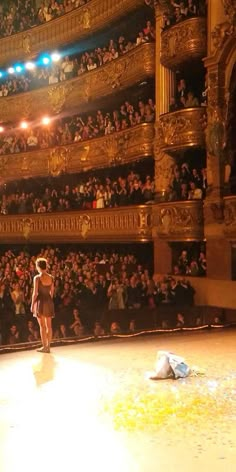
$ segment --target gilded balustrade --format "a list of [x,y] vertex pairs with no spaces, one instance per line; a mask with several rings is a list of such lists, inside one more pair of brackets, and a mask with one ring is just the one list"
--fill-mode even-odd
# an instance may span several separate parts
[[231,238],[235,240],[236,238],[236,197],[235,195],[233,196],[229,196],[224,198],[224,233],[227,238]]
[[171,241],[186,241],[203,240],[204,236],[203,204],[203,202],[198,200],[191,201],[181,201],[162,203],[155,205],[153,209],[153,233],[159,238]]
[[0,97],[0,121],[4,122],[25,119],[33,119],[39,116],[56,114],[80,107],[80,111],[90,101],[107,96],[115,91],[120,90],[155,75],[155,43],[147,43],[135,48],[125,55],[95,70],[86,73],[74,79],[70,80],[29,92],[7,97]]
[[91,169],[108,167],[114,165],[123,164],[137,160],[146,156],[152,156],[153,152],[154,125],[145,123],[135,127],[116,133],[102,137],[65,146],[60,146],[52,148],[27,152],[23,153],[0,156],[0,183],[11,181],[17,179],[42,176],[57,176],[64,172],[69,173],[83,172]]
[[201,17],[193,18],[181,22],[173,26],[162,32],[161,41],[161,62],[163,66],[174,70],[182,64],[195,59],[201,59],[206,56],[207,50],[207,42],[206,19]]
[[202,240],[204,236],[203,231],[203,208],[202,201],[189,201],[185,202],[178,202],[162,203],[144,206],[130,206],[111,209],[88,210],[60,213],[16,215],[0,216],[0,226],[1,242],[13,243],[26,241],[33,242],[60,242],[64,241],[89,242],[107,242],[150,241],[156,237],[170,241],[181,241]]
[[156,127],[156,146],[164,151],[176,151],[195,146],[200,147],[205,146],[205,131],[207,118],[206,115],[206,107],[197,107],[195,108],[187,108],[179,110],[175,112],[168,113],[161,115]]
[[92,0],[88,4],[49,22],[39,26],[34,27],[29,30],[0,39],[0,55],[2,63],[9,63],[15,60],[31,58],[44,50],[48,51],[61,45],[64,45],[92,34],[110,24],[121,17],[127,15],[133,10],[143,5],[143,0]]
[[72,241],[77,242],[106,242],[149,241],[152,237],[152,221],[151,217],[152,211],[152,206],[131,206],[112,209],[79,211],[60,213],[23,215],[11,216],[0,216],[0,227],[1,243],[10,243],[17,242],[21,243],[25,241],[34,242],[68,242]]

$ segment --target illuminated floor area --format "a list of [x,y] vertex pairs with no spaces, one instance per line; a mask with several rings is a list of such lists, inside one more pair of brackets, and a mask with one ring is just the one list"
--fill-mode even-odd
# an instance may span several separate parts
[[[184,472],[207,471],[222,472],[235,470],[236,458],[236,331],[221,331],[217,332],[155,336],[67,346],[54,348],[51,355],[30,351],[0,355],[0,472],[28,471],[41,472],[57,471],[150,472]],[[146,372],[153,369],[157,349],[170,350],[185,357],[189,364],[205,370],[205,375],[178,381],[149,381]]]

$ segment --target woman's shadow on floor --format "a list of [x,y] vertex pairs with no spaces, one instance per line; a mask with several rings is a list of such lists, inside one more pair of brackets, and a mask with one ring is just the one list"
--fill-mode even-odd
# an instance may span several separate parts
[[56,363],[54,356],[52,354],[44,353],[46,354],[43,353],[41,358],[39,362],[33,366],[33,374],[35,378],[36,384],[38,387],[44,384],[53,380],[54,378],[55,369]]

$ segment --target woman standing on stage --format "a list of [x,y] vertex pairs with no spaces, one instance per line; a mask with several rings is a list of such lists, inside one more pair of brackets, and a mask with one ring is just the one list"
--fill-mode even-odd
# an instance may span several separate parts
[[36,261],[36,267],[39,274],[34,277],[33,293],[32,296],[31,311],[33,312],[33,316],[37,318],[40,328],[40,332],[42,343],[42,348],[38,349],[39,352],[50,353],[50,347],[52,336],[52,319],[55,315],[54,314],[54,305],[53,301],[54,285],[53,278],[47,271],[47,263],[46,259],[42,258],[38,258]]

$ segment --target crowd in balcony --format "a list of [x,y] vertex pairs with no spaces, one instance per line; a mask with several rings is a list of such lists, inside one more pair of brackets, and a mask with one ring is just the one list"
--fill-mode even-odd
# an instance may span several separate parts
[[135,105],[126,100],[119,108],[107,113],[99,109],[95,114],[87,114],[77,115],[49,122],[40,126],[30,127],[26,122],[22,122],[22,129],[5,130],[3,127],[0,127],[0,155],[7,154],[11,154],[41,149],[42,150],[51,147],[76,143],[107,135],[133,127],[142,123],[152,123],[155,119],[155,104],[151,98],[146,102],[140,100]]
[[3,0],[0,4],[0,37],[6,37],[16,33],[24,31],[52,20],[65,14],[88,3],[91,0],[67,0],[63,1],[57,0],[42,1],[39,7],[37,8],[34,0]]
[[[119,329],[116,322],[116,317],[113,321],[112,313],[118,310],[127,310],[128,321],[133,322],[134,312],[143,307],[154,309],[161,304],[166,305],[189,306],[193,304],[194,290],[189,283],[184,280],[177,281],[172,277],[160,278],[150,275],[147,258],[146,265],[140,264],[136,256],[130,252],[111,250],[101,251],[83,250],[72,248],[65,251],[58,248],[47,247],[40,250],[39,255],[47,258],[50,272],[54,278],[55,289],[54,298],[56,313],[54,328],[54,337],[77,336],[87,333],[102,334],[106,331],[114,333]],[[38,329],[30,312],[30,308],[33,278],[36,272],[35,267],[36,254],[25,250],[15,251],[9,249],[0,256],[0,332],[2,336],[2,342],[11,344],[23,341],[34,341],[40,338]],[[109,327],[103,324],[104,315],[107,311],[111,314]]]
[[155,30],[149,19],[142,30],[138,32],[138,36],[130,39],[121,34],[117,39],[110,39],[108,44],[103,47],[98,47],[91,51],[86,51],[69,56],[65,53],[52,55],[52,61],[47,55],[46,59],[49,63],[46,68],[39,59],[39,61],[27,63],[25,67],[17,66],[24,70],[24,74],[16,72],[13,67],[11,73],[7,73],[7,78],[3,73],[0,83],[0,97],[12,96],[16,94],[33,90],[75,78],[85,73],[96,69],[122,56],[137,46],[155,40]]
[[180,79],[177,84],[176,89],[175,97],[171,97],[169,107],[169,112],[172,112],[186,108],[193,108],[201,106],[206,106],[206,92],[204,89],[199,97],[195,93],[192,88],[187,86],[185,79]]
[[165,30],[172,26],[181,22],[187,19],[200,16],[206,16],[206,0],[170,0],[171,7],[170,11],[163,13],[163,30]]
[[81,174],[73,175],[73,181],[77,180],[76,185],[65,184],[65,178],[62,183],[57,182],[54,186],[51,180],[45,181],[44,185],[36,179],[30,181],[27,186],[27,181],[24,181],[24,190],[15,188],[14,192],[4,190],[0,191],[0,214],[3,215],[43,213],[59,212],[86,209],[94,209],[113,208],[121,206],[147,204],[154,202],[155,187],[152,175],[143,174],[133,171],[124,171],[123,169],[122,173],[117,172],[116,177],[113,170],[113,177],[107,177],[108,171],[92,176],[83,177]]
[[200,249],[197,253],[195,250],[189,250],[183,249],[181,252],[173,268],[173,273],[175,276],[180,275],[186,275],[195,277],[202,276],[206,275],[207,268],[207,264],[206,255],[204,251]]
[[183,162],[181,166],[175,166],[173,178],[172,183],[168,188],[165,195],[165,201],[171,201],[200,200],[205,198],[207,189],[207,172],[206,168],[191,168],[187,162]]

